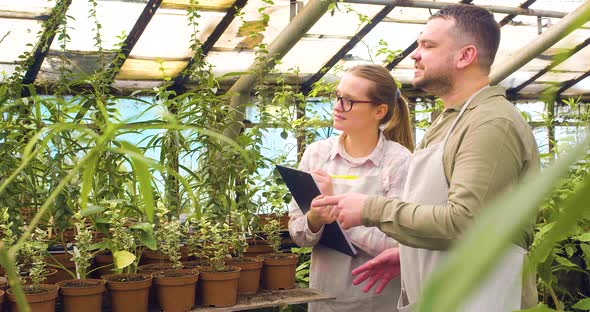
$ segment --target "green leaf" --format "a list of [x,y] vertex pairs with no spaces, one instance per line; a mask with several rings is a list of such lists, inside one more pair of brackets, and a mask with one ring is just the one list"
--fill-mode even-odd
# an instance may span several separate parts
[[[493,269],[498,260],[513,243],[513,238],[519,236],[523,228],[533,220],[541,203],[569,171],[571,167],[581,156],[586,154],[590,140],[588,136],[585,141],[562,156],[551,166],[541,172],[526,177],[522,182],[512,187],[484,207],[481,214],[446,258],[433,273],[426,285],[419,301],[417,311],[455,311],[472,291],[477,288],[484,279]],[[579,220],[579,216],[586,209],[585,203],[590,202],[590,175],[580,185],[576,192],[561,204],[562,213],[551,230],[535,250],[531,257],[531,263],[539,263],[538,259],[548,254],[564,232]]]
[[154,219],[154,208],[153,191],[151,183],[151,175],[148,169],[147,162],[138,148],[130,143],[125,141],[120,142],[124,149],[131,151],[130,156],[137,179],[139,183],[139,187],[143,200],[143,211],[148,221],[153,223]]
[[141,243],[142,243],[147,247],[152,250],[157,250],[157,243],[153,236],[153,229],[152,224],[144,222],[145,223],[138,223],[131,226],[130,225],[130,229],[139,231],[138,232],[138,237]]
[[564,266],[571,267],[578,267],[577,265],[573,263],[569,260],[563,257],[558,256],[555,260],[560,264]]
[[584,242],[590,242],[590,231],[589,233],[585,233],[576,237],[577,240]]
[[114,264],[117,269],[121,269],[126,267],[132,264],[135,260],[136,256],[133,254],[127,251],[123,250],[124,251],[118,251],[113,254]]
[[582,242],[579,246],[583,253],[585,262],[587,268],[590,268],[590,245],[583,243]]
[[590,310],[590,298],[586,298],[579,301],[575,304],[572,307],[576,309],[585,310],[587,311]]
[[558,310],[555,310],[542,303],[539,303],[538,305],[534,307],[529,309],[517,311],[520,312],[553,312]]
[[94,214],[99,213],[104,211],[106,207],[104,206],[92,205],[88,205],[84,211],[83,209],[80,213],[81,216],[86,217],[90,216]]

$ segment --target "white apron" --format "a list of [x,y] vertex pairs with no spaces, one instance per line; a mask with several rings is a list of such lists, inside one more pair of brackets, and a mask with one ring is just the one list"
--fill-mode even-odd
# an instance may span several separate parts
[[[513,245],[489,276],[476,291],[467,298],[458,311],[471,312],[499,312],[519,310],[521,306],[522,278],[522,269],[526,251],[521,247]],[[410,159],[408,175],[401,201],[429,205],[447,204],[448,200],[448,194],[449,186],[445,175],[443,163],[443,153],[445,145],[455,126],[471,102],[471,100],[480,92],[476,92],[466,102],[449,129],[443,141],[414,152]],[[412,311],[414,305],[419,298],[423,285],[431,273],[446,255],[447,251],[438,251],[411,247],[400,244],[401,284],[402,289],[398,303],[398,308],[400,312]]]
[[[337,295],[336,299],[329,301],[317,303],[309,303],[307,311],[314,312],[358,312],[362,311],[391,312],[397,311],[395,308],[400,290],[400,279],[396,278],[390,282],[380,295],[376,295],[372,292],[363,293],[362,288],[364,284],[356,286],[351,283],[355,277],[351,275],[351,271],[374,257],[357,248],[359,254],[355,257],[351,257],[318,244],[314,247],[312,255],[312,266],[310,275],[310,287],[331,295]],[[358,192],[370,195],[385,196],[386,192],[384,175],[389,173],[380,172],[377,176],[361,176],[354,180],[336,179],[332,180],[334,194],[340,194],[350,192]],[[353,242],[361,241],[366,245],[377,249],[378,242],[367,241],[366,231],[374,231],[378,229],[361,226],[344,231]],[[323,170],[336,174],[328,164],[324,163]],[[389,247],[383,246],[384,250]]]

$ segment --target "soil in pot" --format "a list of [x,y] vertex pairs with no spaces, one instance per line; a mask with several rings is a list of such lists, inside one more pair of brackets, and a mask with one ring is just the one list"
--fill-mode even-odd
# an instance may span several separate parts
[[57,284],[60,288],[60,292],[62,297],[62,308],[63,312],[75,312],[79,311],[90,312],[100,312],[102,308],[102,296],[106,289],[105,286],[105,281],[100,279],[75,279],[73,280],[66,280],[58,282]]
[[114,312],[144,312],[148,311],[148,301],[149,289],[152,283],[152,276],[145,274],[111,274],[103,276],[111,295],[111,310]]
[[157,299],[159,305],[162,310],[168,312],[182,312],[190,310],[195,304],[196,285],[199,273],[195,270],[185,269],[183,270],[173,270],[154,274],[153,283],[156,289]]
[[198,301],[205,307],[223,307],[235,305],[237,301],[237,291],[240,274],[240,268],[232,266],[226,266],[226,271],[215,271],[210,267],[201,267],[197,289],[198,296],[197,297]]
[[255,257],[245,257],[241,258],[233,258],[228,260],[227,264],[233,266],[239,267],[241,269],[240,274],[238,285],[238,294],[253,294],[257,293],[259,289],[261,276],[261,272],[263,265],[263,258]]
[[264,258],[264,263],[262,271],[262,288],[269,290],[282,290],[295,288],[295,273],[299,257],[295,254],[284,253],[280,253],[275,255],[266,255]]
[[[39,284],[37,285],[23,285],[23,290],[25,294],[25,297],[29,305],[32,312],[55,312],[55,304],[58,294],[59,287],[57,285],[43,284]],[[11,289],[8,289],[6,295],[10,305],[9,311],[14,312],[20,312],[16,303],[16,298]]]

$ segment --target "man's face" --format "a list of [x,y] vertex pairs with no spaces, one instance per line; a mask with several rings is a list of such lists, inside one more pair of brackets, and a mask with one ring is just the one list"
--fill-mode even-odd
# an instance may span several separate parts
[[420,88],[427,92],[437,96],[444,96],[454,87],[453,76],[455,65],[454,55],[457,50],[455,37],[456,33],[453,30],[456,21],[442,18],[434,18],[427,23],[423,31],[418,38],[418,47],[410,56],[414,61],[415,72],[412,83],[416,88]]

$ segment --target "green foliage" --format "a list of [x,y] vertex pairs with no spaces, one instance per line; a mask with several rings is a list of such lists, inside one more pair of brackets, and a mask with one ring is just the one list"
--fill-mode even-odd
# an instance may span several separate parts
[[175,268],[181,268],[182,266],[180,261],[181,257],[180,249],[181,245],[181,240],[183,236],[180,223],[176,218],[170,215],[170,211],[166,208],[162,202],[158,202],[156,206],[156,214],[158,222],[154,233],[154,237],[158,244],[158,248],[162,253],[166,255]]
[[95,254],[92,251],[92,232],[83,216],[77,213],[74,216],[76,232],[74,239],[75,243],[72,260],[73,260],[76,266],[76,279],[87,279],[88,269]]
[[280,231],[280,222],[276,219],[273,218],[268,221],[268,223],[264,224],[263,228],[263,232],[265,233],[267,241],[270,246],[273,250],[273,253],[276,254],[280,253],[281,242]]

